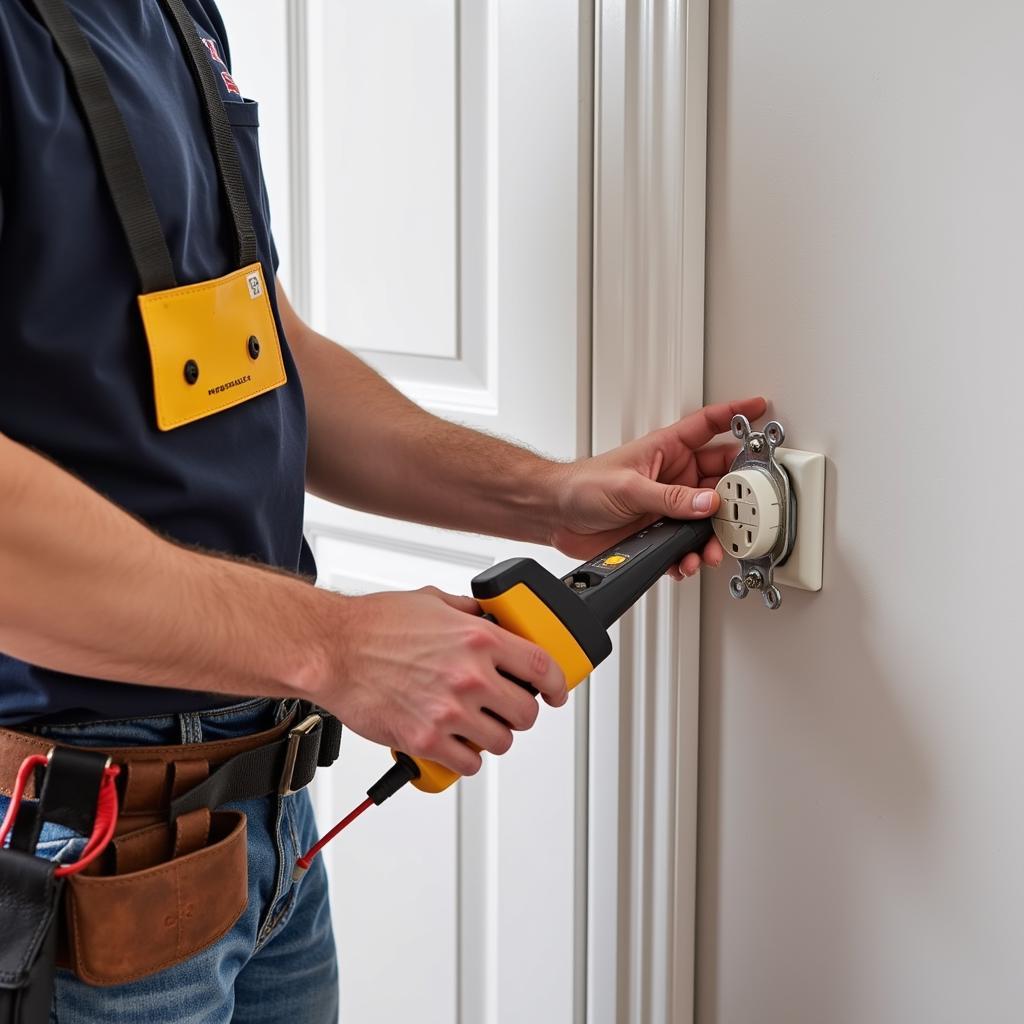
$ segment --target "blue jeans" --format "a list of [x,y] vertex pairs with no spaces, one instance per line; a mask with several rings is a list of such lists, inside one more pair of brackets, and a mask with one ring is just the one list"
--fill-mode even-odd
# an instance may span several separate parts
[[[100,988],[85,984],[68,971],[58,970],[50,1024],[277,1024],[283,1022],[334,1024],[338,1015],[338,970],[327,894],[326,873],[319,857],[298,884],[290,879],[294,862],[317,838],[310,797],[303,791],[284,798],[274,796],[227,805],[247,814],[249,905],[230,932],[206,950],[176,966],[130,984]],[[116,746],[190,743],[237,737],[271,727],[284,711],[282,703],[261,698],[215,710],[138,719],[40,727],[32,731],[63,742],[86,746]],[[37,854],[64,861],[75,859],[86,841],[64,826],[45,825]],[[0,795],[0,818],[10,799]]]

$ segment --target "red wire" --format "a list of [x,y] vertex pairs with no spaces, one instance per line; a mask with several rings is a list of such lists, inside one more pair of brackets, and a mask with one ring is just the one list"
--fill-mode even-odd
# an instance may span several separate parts
[[325,845],[335,837],[374,803],[373,799],[368,797],[328,832],[301,857],[296,862],[297,867],[304,871],[308,869],[312,861]]
[[48,760],[45,755],[31,755],[24,760],[20,766],[11,797],[11,801],[0,829],[0,846],[3,845],[18,813],[25,789],[31,772],[35,768],[47,764]]
[[92,834],[77,861],[58,867],[55,871],[55,876],[64,877],[81,871],[101,855],[113,837],[117,821],[118,811],[116,787],[114,782],[120,770],[118,765],[105,769],[103,782],[98,798],[96,815]]
[[[92,833],[77,861],[58,867],[55,871],[55,876],[62,877],[81,871],[100,855],[112,839],[116,825],[118,812],[116,788],[114,781],[121,770],[117,765],[105,769],[97,802],[97,810]],[[48,764],[48,758],[43,755],[31,755],[23,761],[18,773],[8,809],[0,828],[0,848],[3,845],[18,813],[30,774],[34,768]]]

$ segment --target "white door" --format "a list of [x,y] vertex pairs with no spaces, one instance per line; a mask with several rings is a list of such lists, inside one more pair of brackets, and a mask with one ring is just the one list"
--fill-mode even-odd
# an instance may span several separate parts
[[1022,129],[1024,6],[1011,2],[738,3],[711,3],[706,382],[710,398],[761,390],[772,398],[793,444],[829,455],[823,592],[786,592],[781,610],[768,614],[759,601],[733,602],[719,578],[706,580],[702,646],[698,1020],[703,1024],[1014,1024],[1024,1018],[1024,800],[1024,672],[1020,654],[1021,558],[1020,388],[1024,373],[1024,135]]
[[[578,0],[411,0],[279,3],[222,2],[237,76],[245,94],[262,101],[262,147],[284,280],[314,326],[359,352],[416,400],[442,415],[516,439],[560,459],[577,456],[588,439],[590,256],[590,19]],[[326,851],[342,970],[342,1020],[354,1022],[465,1024],[573,1021],[582,1009],[576,952],[583,935],[583,907],[576,866],[584,845],[585,770],[575,740],[584,704],[576,700],[560,713],[545,714],[508,756],[438,797],[408,789],[365,817]],[[550,551],[388,521],[309,500],[306,531],[318,559],[321,585],[351,593],[431,584],[464,594],[477,571],[511,554],[531,554],[558,571],[567,563]],[[340,764],[317,780],[316,800],[323,828],[348,811],[391,762],[387,751],[347,734]]]

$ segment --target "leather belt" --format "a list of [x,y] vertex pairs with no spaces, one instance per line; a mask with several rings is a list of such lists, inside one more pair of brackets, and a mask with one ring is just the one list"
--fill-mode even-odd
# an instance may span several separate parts
[[[142,826],[141,818],[174,822],[179,816],[201,808],[214,809],[228,803],[275,794],[289,795],[311,783],[317,768],[333,765],[340,751],[341,725],[336,718],[306,702],[301,702],[281,723],[268,730],[239,738],[202,743],[159,746],[107,747],[90,748],[104,753],[122,767],[118,834]],[[29,754],[46,754],[54,747],[70,746],[28,733],[0,728],[0,793],[9,795],[19,766]],[[26,795],[35,796],[34,780]]]

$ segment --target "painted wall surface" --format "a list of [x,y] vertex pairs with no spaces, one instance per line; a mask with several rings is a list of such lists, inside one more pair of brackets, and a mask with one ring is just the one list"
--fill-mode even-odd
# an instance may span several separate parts
[[829,454],[824,591],[819,596],[786,591],[779,613],[728,598],[726,572],[703,580],[698,1018],[701,1024],[1015,1023],[1024,1017],[1024,682],[1020,638],[1024,494],[1019,417],[1024,335],[1024,60],[1024,5],[1008,0],[743,3],[713,0],[711,14],[706,394],[709,401],[759,391],[771,397],[793,445]]

